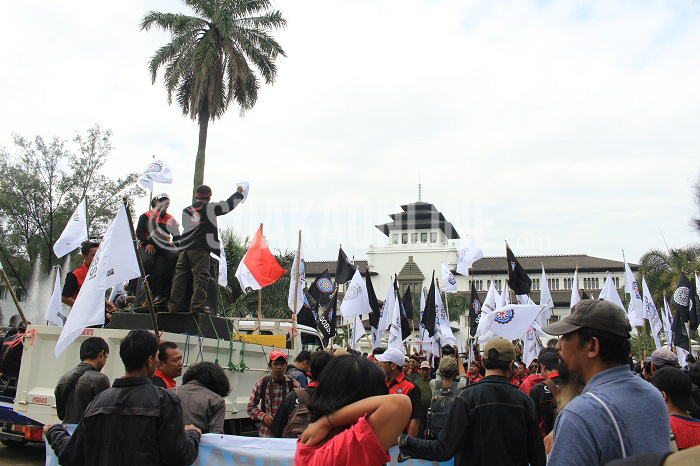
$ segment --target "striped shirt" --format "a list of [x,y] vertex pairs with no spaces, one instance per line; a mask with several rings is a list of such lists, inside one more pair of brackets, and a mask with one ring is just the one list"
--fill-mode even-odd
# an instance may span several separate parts
[[[300,384],[296,380],[292,379],[285,375],[284,383],[276,382],[269,374],[259,380],[254,387],[247,406],[247,412],[251,419],[257,420],[256,424],[260,437],[274,437],[274,436],[268,425],[263,422],[265,415],[270,414],[273,418],[279,408],[289,392],[294,388],[300,388]],[[267,378],[265,393],[262,393],[264,382]],[[259,407],[261,401],[265,411]]]

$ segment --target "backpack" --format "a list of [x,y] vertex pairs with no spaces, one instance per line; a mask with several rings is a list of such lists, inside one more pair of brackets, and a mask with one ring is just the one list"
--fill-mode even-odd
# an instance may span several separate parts
[[435,439],[445,425],[448,412],[457,394],[458,383],[454,382],[450,387],[437,386],[435,393],[432,398],[427,422],[428,435]]
[[[263,378],[262,382],[261,391],[261,399],[262,403],[261,410],[263,413],[267,413],[265,403],[265,395],[267,391],[269,382],[271,378],[271,375],[268,375]],[[294,381],[291,379],[287,379],[286,382],[287,387],[290,392],[294,389]],[[285,398],[288,392],[283,394],[283,398]]]
[[310,422],[308,407],[309,395],[306,389],[299,388],[295,388],[294,391],[297,397],[297,405],[291,413],[287,423],[282,432],[282,438],[298,438],[308,426]]

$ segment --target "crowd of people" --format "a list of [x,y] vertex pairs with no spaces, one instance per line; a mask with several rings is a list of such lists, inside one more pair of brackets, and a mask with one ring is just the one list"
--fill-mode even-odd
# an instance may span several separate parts
[[[389,462],[388,448],[399,445],[399,462],[411,458],[442,461],[454,458],[455,464],[590,465],[619,464],[697,464],[700,454],[700,363],[681,369],[674,351],[664,348],[654,351],[648,361],[630,364],[630,327],[624,310],[603,300],[583,300],[563,319],[544,328],[553,338],[529,366],[522,364],[519,346],[501,338],[492,339],[467,363],[454,347],[444,347],[439,361],[416,353],[407,358],[401,350],[377,348],[370,354],[344,349],[300,351],[291,363],[285,350],[273,350],[269,355],[269,373],[255,383],[246,409],[256,426],[260,437],[297,438],[295,465],[377,465]],[[121,464],[142,461],[148,464],[191,464],[196,457],[200,433],[224,433],[224,399],[231,389],[223,368],[205,361],[188,367],[183,375],[182,357],[176,344],[159,341],[151,331],[133,330],[122,341],[119,352],[127,374],[111,384],[100,372],[110,354],[106,343],[98,337],[87,338],[80,347],[80,364],[62,377],[55,390],[58,413],[64,422],[79,424],[71,437],[61,425],[45,426],[46,437],[63,464]],[[182,375],[182,386],[175,380]]]

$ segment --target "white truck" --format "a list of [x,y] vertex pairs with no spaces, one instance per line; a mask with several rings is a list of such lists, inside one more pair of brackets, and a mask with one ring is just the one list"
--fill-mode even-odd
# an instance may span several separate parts
[[[303,349],[314,351],[323,345],[320,333],[314,328],[298,325],[295,336],[290,321],[268,319],[260,321],[248,319],[226,319],[234,332],[229,333],[230,339],[205,337],[164,331],[160,341],[171,341],[177,344],[183,355],[185,372],[190,365],[203,361],[218,363],[228,375],[232,391],[226,399],[226,432],[244,435],[256,432],[247,414],[247,403],[256,382],[268,372],[268,355],[275,347],[284,350],[292,357]],[[58,357],[54,358],[54,349],[62,328],[30,325],[24,340],[24,349],[16,393],[12,407],[12,413],[4,413],[0,408],[0,439],[18,446],[29,441],[41,441],[41,435],[36,431],[41,425],[61,422],[57,416],[54,389],[60,377],[80,362],[79,355],[80,343],[90,336],[102,337],[108,344],[111,351],[106,365],[102,371],[112,381],[124,375],[124,368],[119,356],[119,344],[129,329],[89,328]],[[9,400],[5,399],[1,408],[9,409]],[[18,416],[32,422],[17,422]]]

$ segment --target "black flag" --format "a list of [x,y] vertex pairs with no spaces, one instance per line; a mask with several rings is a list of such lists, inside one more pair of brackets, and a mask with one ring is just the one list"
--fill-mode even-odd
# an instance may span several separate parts
[[410,290],[410,286],[407,286],[403,298],[403,304],[405,312],[407,318],[411,320],[414,318],[414,312],[411,292]]
[[673,295],[672,303],[681,323],[689,323],[691,328],[697,328],[698,325],[697,318],[694,307],[695,301],[692,295],[693,285],[683,271],[681,273]]
[[311,327],[315,329],[317,328],[316,316],[315,318],[314,313],[306,301],[303,306],[299,311],[297,315],[297,322],[299,325],[303,325]]
[[686,326],[682,319],[681,313],[677,309],[673,318],[672,326],[671,330],[673,334],[673,342],[676,347],[683,348],[685,351],[690,352],[690,342],[689,337]]
[[319,313],[318,318],[318,328],[322,333],[326,339],[335,336],[336,332],[336,318],[337,304],[337,288],[332,296],[329,304],[322,313]]
[[351,280],[356,270],[356,266],[350,262],[347,256],[344,252],[341,247],[339,250],[338,258],[336,266],[335,279],[336,284],[340,285],[345,283]]
[[316,302],[320,302],[321,306],[326,306],[330,301],[331,296],[333,292],[333,285],[328,268],[320,275],[319,275],[309,288],[309,292]]
[[471,289],[470,308],[469,312],[469,316],[470,336],[475,336],[481,315],[481,311],[482,303],[478,296],[475,286],[475,284],[472,280]]
[[366,285],[371,312],[369,314],[369,318],[370,326],[377,329],[380,317],[380,307],[373,286],[370,276],[369,270],[366,267]]
[[435,333],[436,312],[435,293],[435,285],[434,270],[433,272],[430,288],[429,287],[428,296],[426,296],[425,305],[421,322],[431,338]]
[[697,329],[700,322],[700,299],[698,296],[698,291],[696,285],[696,281],[691,281],[690,294],[689,306],[690,326],[693,329]]
[[516,295],[529,295],[531,287],[531,280],[522,267],[507,244],[506,246],[507,262],[508,280],[509,284],[514,291]]
[[411,333],[411,326],[409,320],[408,322],[407,313],[404,304],[400,298],[400,294],[397,286],[397,282],[394,280],[394,285],[395,299],[399,300],[401,315],[400,321],[401,325],[402,335],[402,341],[409,337]]

